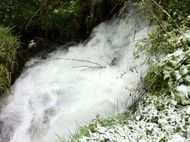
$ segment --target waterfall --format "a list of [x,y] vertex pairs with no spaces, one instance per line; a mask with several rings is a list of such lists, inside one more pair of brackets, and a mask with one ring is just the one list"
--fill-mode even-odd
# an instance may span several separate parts
[[[85,124],[98,116],[105,117],[111,116],[125,111],[126,105],[132,102],[132,97],[130,95],[130,90],[136,87],[140,80],[141,76],[146,72],[147,66],[144,62],[146,57],[142,54],[139,58],[134,59],[133,54],[136,43],[140,40],[146,38],[153,28],[152,28],[150,20],[146,19],[143,13],[137,11],[137,9],[132,6],[129,11],[121,16],[115,17],[108,21],[102,23],[94,28],[88,40],[84,43],[80,43],[76,46],[72,46],[67,49],[60,49],[48,54],[46,59],[42,59],[41,57],[36,57],[27,62],[22,73],[13,85],[11,89],[12,95],[10,95],[1,103],[0,126],[0,142],[51,142],[56,141],[59,137],[63,137],[67,140],[72,132],[73,134],[79,125]],[[135,67],[135,71],[130,69]]]

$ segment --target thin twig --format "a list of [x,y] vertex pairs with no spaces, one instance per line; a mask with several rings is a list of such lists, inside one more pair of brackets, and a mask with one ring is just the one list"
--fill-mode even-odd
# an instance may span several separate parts
[[121,4],[121,1],[118,1],[115,5],[113,9],[112,8],[111,13],[113,13],[113,12],[118,5]]
[[[97,66],[89,66],[86,65],[82,66],[74,66],[71,68],[77,68],[88,67],[97,68]],[[98,67],[99,67],[99,66],[98,65]]]
[[105,67],[100,64],[92,61],[79,59],[65,58],[52,58],[55,59],[60,59],[69,60],[81,62],[85,62],[93,64],[98,65],[98,66],[104,68],[102,67]]
[[145,95],[146,93],[144,89],[142,93],[141,91],[141,95],[136,99],[135,98],[135,102],[131,105],[126,108],[129,110],[131,110],[133,108],[135,108],[133,107],[137,105],[136,104],[140,102]]
[[124,43],[124,44],[120,46],[120,48],[131,44],[132,43],[142,41],[149,40],[146,38],[142,38],[144,39],[134,40],[130,42]]
[[27,29],[35,15],[42,9],[43,2],[42,0],[41,6],[40,6],[38,10],[37,8],[37,10],[32,16],[26,26],[25,30],[27,30]]
[[171,18],[170,14],[164,9],[154,0],[152,0],[164,13],[170,18]]
[[75,66],[71,68],[85,68],[83,67],[92,68],[96,68],[100,69],[103,68],[107,68],[104,66]]
[[82,71],[80,72],[85,71],[93,68],[91,67],[81,70]]

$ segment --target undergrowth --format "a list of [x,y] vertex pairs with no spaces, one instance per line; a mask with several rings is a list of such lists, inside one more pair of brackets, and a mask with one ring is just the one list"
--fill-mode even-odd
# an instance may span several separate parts
[[[190,23],[190,19],[188,19],[190,12],[189,7],[190,3],[185,0],[181,0],[167,1],[166,2],[162,1],[152,0],[142,0],[140,4],[142,8],[146,8],[148,12],[147,15],[153,17],[157,24],[157,28],[156,32],[150,34],[149,39],[138,43],[137,45],[137,49],[134,55],[138,55],[138,53],[143,52],[149,57],[149,67],[148,72],[145,78],[145,84],[147,87],[149,92],[153,93],[158,92],[165,93],[172,88],[168,88],[167,81],[165,77],[163,71],[164,68],[169,66],[168,63],[162,65],[160,59],[163,58],[169,54],[173,53],[177,50],[180,49],[184,51],[188,51],[190,46],[190,33],[189,35],[190,29],[189,30]],[[175,65],[168,68],[176,69]],[[181,64],[180,62],[176,64]]]
[[27,33],[31,34],[36,34],[40,36],[42,35],[50,38],[51,39],[58,37],[64,38],[65,41],[70,40],[75,40],[80,37],[84,38],[86,32],[90,32],[91,27],[105,19],[102,18],[108,18],[111,10],[114,8],[118,0],[59,0],[54,1],[52,0],[30,0],[32,1],[24,0],[1,0],[0,9],[0,23],[5,26],[13,27],[14,32],[17,34]]

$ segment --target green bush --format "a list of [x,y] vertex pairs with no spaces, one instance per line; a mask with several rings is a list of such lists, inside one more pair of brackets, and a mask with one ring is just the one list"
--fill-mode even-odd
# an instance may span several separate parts
[[16,64],[17,56],[17,52],[20,46],[18,41],[17,38],[11,35],[10,29],[6,28],[0,27],[0,94],[1,94],[9,88],[11,83],[11,76],[14,70],[14,68]]
[[[168,81],[172,79],[170,77],[170,79],[166,77],[166,73],[170,73],[171,77],[175,78],[175,71],[178,70],[180,65],[184,67],[190,63],[189,50],[190,52],[190,36],[189,29],[186,27],[181,26],[183,27],[182,28],[174,29],[172,31],[164,33],[162,31],[158,31],[150,35],[148,40],[147,41],[143,41],[137,45],[137,50],[135,54],[136,55],[137,55],[141,52],[145,51],[149,58],[149,65],[148,72],[145,78],[145,83],[147,87],[149,92],[159,93],[164,92],[166,93],[168,91],[170,92],[172,88],[168,86]],[[173,55],[169,55],[181,50],[185,52],[185,56],[180,56],[180,57]],[[168,56],[172,56],[167,58],[167,60],[163,60],[161,59]],[[173,63],[176,62],[175,64]]]
[[[49,15],[49,19],[46,20],[50,22],[49,23],[47,29],[55,30],[60,31],[61,31],[60,34],[61,36],[69,40],[70,37],[72,37],[74,38],[78,32],[82,29],[82,23],[81,19],[82,11],[82,7],[80,4],[80,0],[74,0],[76,1],[72,1],[64,3],[58,7],[54,9],[52,13],[50,14]],[[48,23],[47,21],[46,23]]]
[[166,66],[169,68],[175,69],[176,68],[165,64],[161,65],[160,58],[167,56],[167,54],[171,54],[180,49],[185,51],[189,50],[190,45],[189,30],[190,23],[190,19],[187,18],[190,13],[190,9],[189,8],[190,4],[188,1],[184,0],[171,0],[167,1],[151,0],[143,0],[141,1],[141,5],[144,9],[144,7],[148,10],[148,14],[146,15],[153,17],[154,19],[157,23],[157,29],[155,33],[150,34],[149,39],[143,41],[137,45],[137,51],[135,54],[138,58],[138,53],[143,51],[147,52],[146,53],[150,58],[149,62],[150,64],[148,72],[145,79],[146,84],[149,92],[158,92],[160,94],[159,92],[166,92],[172,90],[168,86],[163,70],[164,70]]
[[190,85],[189,75],[190,73],[190,48],[189,46],[188,50],[180,49],[171,54],[169,54],[163,59],[162,59],[152,62],[150,68],[149,66],[149,71],[145,79],[145,83],[146,82],[149,89],[149,92],[159,92],[159,93],[163,92],[165,93],[173,91],[173,92],[177,91],[174,89],[181,84],[188,86]]
[[5,26],[11,26],[15,27],[16,32],[24,31],[31,32],[31,31],[40,32],[42,31],[47,33],[49,31],[57,32],[63,35],[68,36],[66,35],[71,33],[73,32],[69,30],[74,30],[78,28],[77,25],[80,21],[81,9],[80,0],[73,0],[75,1],[67,0],[55,0],[57,1],[49,0],[34,0],[30,1],[24,0],[12,0],[8,1],[6,0],[2,0],[0,6],[0,23],[4,25]]
[[76,36],[81,37],[85,36],[95,25],[101,21],[107,19],[104,17],[109,17],[111,12],[117,4],[118,0],[85,0],[87,1],[80,0],[55,0],[57,1],[50,0],[32,0],[30,1],[26,0],[1,0],[0,9],[0,23],[5,26],[9,26],[13,27],[17,34],[21,31],[24,33],[37,34],[37,35],[41,34],[46,36],[55,38],[60,37],[66,40],[76,39]]
[[148,16],[150,16],[155,19],[160,27],[164,32],[173,30],[173,28],[179,28],[181,25],[190,26],[190,20],[186,17],[188,17],[190,13],[190,8],[189,10],[190,4],[190,2],[187,0],[169,0],[165,1],[159,0],[141,0],[141,4],[143,8],[144,6],[149,12]]

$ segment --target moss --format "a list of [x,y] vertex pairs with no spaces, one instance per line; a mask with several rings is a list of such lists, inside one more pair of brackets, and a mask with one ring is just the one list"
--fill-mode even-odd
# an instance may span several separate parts
[[14,70],[14,68],[16,64],[17,56],[17,52],[20,46],[18,41],[17,38],[11,35],[10,29],[6,28],[0,27],[0,94],[1,94],[9,88],[11,83],[11,76]]

